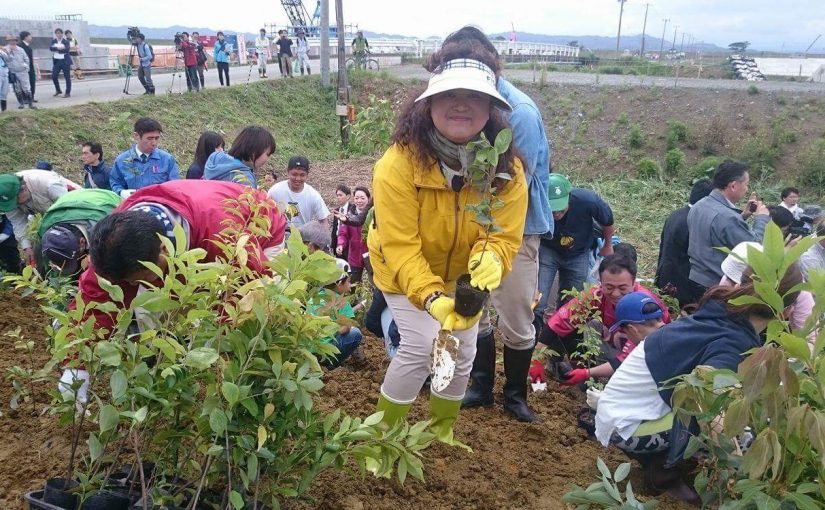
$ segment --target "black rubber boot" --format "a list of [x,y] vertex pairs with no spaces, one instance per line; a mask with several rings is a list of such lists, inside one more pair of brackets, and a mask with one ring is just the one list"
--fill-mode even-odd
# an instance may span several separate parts
[[528,374],[532,359],[533,349],[521,350],[515,350],[504,346],[504,368],[506,380],[504,387],[504,407],[505,411],[515,417],[519,422],[534,422],[538,419],[527,404],[527,394]]
[[487,407],[494,405],[494,398],[493,391],[495,376],[495,358],[496,356],[494,336],[492,331],[487,335],[477,337],[477,350],[470,376],[471,384],[466,392],[461,405],[462,408],[469,408],[483,406]]

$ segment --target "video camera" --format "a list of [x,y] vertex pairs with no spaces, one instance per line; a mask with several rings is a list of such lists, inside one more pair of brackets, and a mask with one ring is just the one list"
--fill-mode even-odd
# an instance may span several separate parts
[[183,37],[181,32],[179,32],[174,35],[174,44],[178,47],[181,43],[183,39],[182,40]]
[[128,27],[127,32],[127,38],[131,44],[136,45],[137,43],[137,38],[141,33],[139,28],[137,27]]

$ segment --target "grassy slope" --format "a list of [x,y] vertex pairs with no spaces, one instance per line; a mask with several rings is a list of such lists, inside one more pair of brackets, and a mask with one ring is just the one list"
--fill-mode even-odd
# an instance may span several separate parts
[[189,167],[200,133],[207,129],[222,133],[228,142],[245,126],[252,124],[262,125],[274,133],[278,148],[267,167],[281,170],[290,156],[299,153],[306,155],[310,160],[332,160],[341,152],[338,142],[338,121],[334,114],[334,96],[320,88],[315,80],[296,79],[253,83],[249,86],[207,90],[198,94],[146,97],[58,109],[17,112],[0,116],[0,172],[9,172],[32,167],[37,159],[51,160],[57,170],[70,177],[79,177],[82,166],[79,160],[80,146],[86,139],[102,142],[107,162],[132,143],[132,127],[135,120],[143,116],[151,116],[160,121],[165,130],[161,147],[175,155],[182,171]]

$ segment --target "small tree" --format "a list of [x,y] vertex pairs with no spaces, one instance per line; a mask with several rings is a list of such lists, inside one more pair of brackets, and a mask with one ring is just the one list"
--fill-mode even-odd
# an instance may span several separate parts
[[747,48],[750,46],[750,42],[746,41],[742,41],[740,42],[734,42],[729,44],[729,48],[732,52],[737,53],[745,53]]

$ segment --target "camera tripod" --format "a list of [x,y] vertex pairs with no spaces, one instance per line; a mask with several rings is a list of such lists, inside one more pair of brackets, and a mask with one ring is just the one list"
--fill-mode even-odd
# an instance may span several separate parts
[[126,70],[125,68],[126,75],[126,79],[123,91],[123,94],[130,95],[129,89],[130,81],[133,71],[132,65],[133,59],[136,53],[136,44],[132,43],[130,46],[130,50],[128,58],[126,64]]

